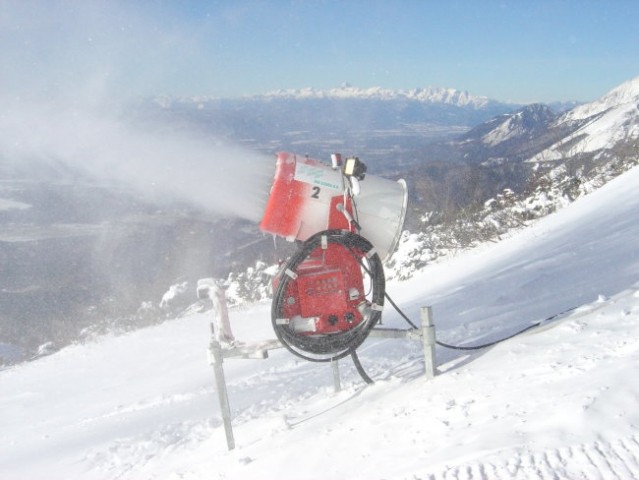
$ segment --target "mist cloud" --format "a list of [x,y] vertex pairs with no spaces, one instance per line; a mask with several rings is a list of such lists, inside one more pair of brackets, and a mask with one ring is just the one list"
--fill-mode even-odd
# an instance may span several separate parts
[[211,213],[238,217],[257,222],[261,217],[274,173],[274,158],[214,139],[173,130],[167,125],[143,123],[135,124],[113,114],[67,107],[51,103],[43,105],[14,102],[12,108],[5,109],[0,117],[0,154],[6,161],[25,162],[32,160],[63,164],[86,173],[99,180],[128,185],[149,199],[163,202],[177,200],[190,203]]
[[82,170],[103,181],[125,183],[153,199],[180,199],[219,214],[239,216],[253,221],[259,220],[274,168],[274,159],[215,139],[177,131],[166,124],[136,124],[124,115],[132,99],[159,93],[168,81],[188,83],[189,70],[183,70],[185,60],[197,53],[199,31],[194,23],[188,31],[178,19],[162,16],[161,3],[106,1],[25,1],[0,3],[0,161],[26,162],[31,159],[62,163]]

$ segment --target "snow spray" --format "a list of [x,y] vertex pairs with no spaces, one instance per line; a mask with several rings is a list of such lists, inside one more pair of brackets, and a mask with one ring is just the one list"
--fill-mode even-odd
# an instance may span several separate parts
[[0,154],[5,160],[23,162],[33,159],[54,163],[60,163],[88,174],[102,183],[132,186],[141,196],[157,202],[182,201],[216,215],[242,218],[258,223],[263,213],[273,176],[273,157],[210,138],[177,131],[166,125],[137,125],[116,116],[50,105],[29,105],[19,104],[0,115]]

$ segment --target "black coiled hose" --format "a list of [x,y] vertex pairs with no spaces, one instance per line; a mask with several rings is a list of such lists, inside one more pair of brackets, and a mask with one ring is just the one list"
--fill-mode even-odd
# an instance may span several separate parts
[[385,280],[382,261],[370,242],[360,235],[345,230],[327,230],[318,233],[306,240],[287,262],[283,271],[296,272],[297,268],[324,242],[341,245],[361,263],[367,258],[368,267],[363,270],[370,276],[371,288],[369,303],[374,307],[366,317],[356,326],[344,332],[322,335],[300,335],[287,324],[278,323],[278,319],[282,318],[287,288],[293,277],[283,273],[274,293],[271,313],[273,328],[279,340],[290,352],[303,359],[315,362],[328,362],[352,355],[356,365],[358,361],[354,351],[361,345],[380,318],[385,295]]

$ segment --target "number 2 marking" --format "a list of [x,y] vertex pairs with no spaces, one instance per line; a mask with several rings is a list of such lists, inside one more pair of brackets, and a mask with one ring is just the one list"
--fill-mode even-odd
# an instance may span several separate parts
[[313,186],[312,188],[313,192],[310,198],[319,199],[320,187],[316,186]]

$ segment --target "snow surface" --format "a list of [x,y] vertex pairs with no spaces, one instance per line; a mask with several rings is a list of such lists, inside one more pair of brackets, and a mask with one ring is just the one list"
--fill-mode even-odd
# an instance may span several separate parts
[[[421,305],[432,305],[439,340],[455,344],[484,342],[500,338],[560,312],[576,308],[538,328],[488,349],[470,353],[437,349],[439,374],[432,382],[423,377],[423,357],[419,341],[368,339],[360,350],[361,362],[377,383],[366,387],[348,361],[340,362],[343,391],[334,393],[330,366],[302,362],[283,350],[272,351],[269,360],[225,360],[225,366],[237,448],[227,452],[212,370],[206,359],[210,319],[202,313],[120,336],[107,336],[0,372],[0,476],[3,480],[42,479],[520,479],[639,479],[639,385],[636,380],[639,367],[639,168],[635,168],[588,196],[504,240],[430,266],[410,281],[389,284],[387,290],[415,321]],[[268,303],[230,312],[235,336],[245,342],[272,338]],[[387,306],[384,315],[385,326],[404,326],[402,319]]]

